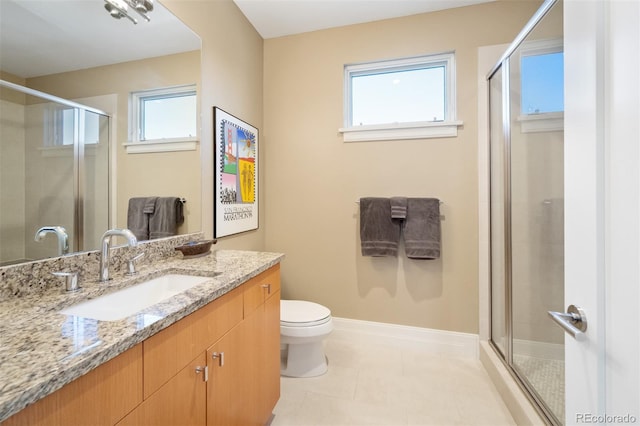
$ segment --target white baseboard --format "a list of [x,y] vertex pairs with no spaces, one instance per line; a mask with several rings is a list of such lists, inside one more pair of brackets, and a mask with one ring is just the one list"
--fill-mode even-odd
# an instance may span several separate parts
[[436,354],[466,358],[479,359],[479,336],[474,334],[455,332],[401,325],[333,317],[334,331],[334,338],[345,338],[351,340],[370,341],[399,346],[417,348]]

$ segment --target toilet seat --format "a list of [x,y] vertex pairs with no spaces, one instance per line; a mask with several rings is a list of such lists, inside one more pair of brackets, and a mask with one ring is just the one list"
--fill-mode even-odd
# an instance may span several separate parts
[[331,320],[331,311],[324,306],[313,302],[297,300],[281,300],[281,318],[280,322],[281,326],[290,327],[310,327],[325,324]]

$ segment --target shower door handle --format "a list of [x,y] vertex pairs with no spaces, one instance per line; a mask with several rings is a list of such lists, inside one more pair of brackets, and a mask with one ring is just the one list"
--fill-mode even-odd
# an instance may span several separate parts
[[583,341],[587,339],[584,333],[587,329],[587,321],[585,312],[581,308],[574,305],[569,305],[567,309],[567,313],[548,311],[549,316],[569,334],[578,341]]

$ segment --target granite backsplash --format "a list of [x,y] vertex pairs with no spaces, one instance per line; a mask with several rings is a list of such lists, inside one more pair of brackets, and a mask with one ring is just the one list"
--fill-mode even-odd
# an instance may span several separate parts
[[[0,302],[11,298],[35,295],[49,291],[57,287],[62,288],[64,284],[64,280],[51,274],[53,272],[62,271],[78,273],[78,278],[80,282],[87,278],[91,280],[97,279],[99,272],[100,250],[95,250],[14,265],[0,267]],[[174,248],[191,241],[198,241],[204,239],[204,233],[198,232],[159,239],[139,242],[136,247],[116,246],[111,248],[110,259],[110,268],[111,274],[125,273],[128,264],[128,260],[140,253],[144,253],[143,257],[136,261],[136,265],[143,265],[176,256],[183,256]]]

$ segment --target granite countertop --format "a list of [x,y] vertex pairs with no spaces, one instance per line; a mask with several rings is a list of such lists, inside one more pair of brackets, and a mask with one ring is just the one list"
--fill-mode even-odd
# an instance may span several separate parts
[[[56,289],[41,294],[0,301],[0,422],[32,403],[44,397],[132,347],[281,261],[284,256],[278,253],[224,250],[217,250],[206,256],[192,259],[183,259],[180,255],[138,267],[139,274],[133,277],[125,277],[121,272],[106,284],[86,279],[79,282],[83,289],[75,294]],[[207,281],[137,314],[118,321],[102,321],[60,314],[60,310],[75,304],[168,273],[179,273],[212,277]]]

